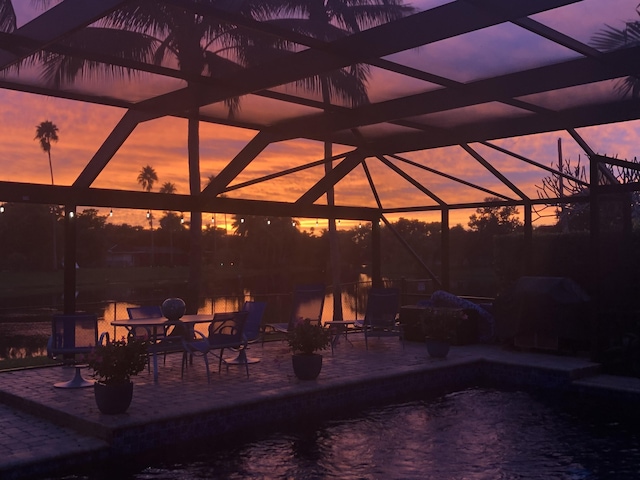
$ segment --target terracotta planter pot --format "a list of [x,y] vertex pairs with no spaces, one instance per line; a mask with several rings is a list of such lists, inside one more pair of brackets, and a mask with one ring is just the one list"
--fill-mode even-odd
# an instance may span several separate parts
[[299,380],[313,380],[317,378],[320,373],[322,366],[322,354],[313,353],[311,354],[294,354],[292,357],[292,362],[294,373]]
[[132,401],[133,389],[133,382],[113,385],[108,385],[98,382],[94,382],[94,392],[96,403],[101,413],[108,414],[117,414],[126,412]]
[[448,341],[437,339],[427,337],[425,340],[429,356],[433,358],[446,358],[448,354],[450,348],[450,344]]

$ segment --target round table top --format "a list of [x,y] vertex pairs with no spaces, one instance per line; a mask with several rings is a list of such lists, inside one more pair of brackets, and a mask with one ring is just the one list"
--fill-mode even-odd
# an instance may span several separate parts
[[[115,320],[111,322],[111,325],[116,326],[123,326],[142,325],[146,326],[161,325],[169,321],[164,317],[154,317],[152,318],[129,319],[119,320]],[[185,315],[179,319],[184,323],[204,323],[213,321],[213,315],[209,314],[194,314],[190,315]]]

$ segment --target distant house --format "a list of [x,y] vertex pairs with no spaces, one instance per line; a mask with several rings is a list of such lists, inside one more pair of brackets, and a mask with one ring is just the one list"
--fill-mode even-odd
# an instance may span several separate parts
[[144,261],[149,261],[146,259],[147,253],[143,248],[137,249],[130,249],[120,248],[119,245],[115,245],[107,251],[105,262],[107,267],[125,267],[142,266]]
[[[116,245],[108,249],[105,262],[107,267],[134,267],[149,266],[151,263],[151,247],[136,247],[132,248],[122,247]],[[175,248],[173,249],[166,247],[155,247],[153,253],[153,264],[157,266],[186,265],[188,261],[188,256],[181,250]]]

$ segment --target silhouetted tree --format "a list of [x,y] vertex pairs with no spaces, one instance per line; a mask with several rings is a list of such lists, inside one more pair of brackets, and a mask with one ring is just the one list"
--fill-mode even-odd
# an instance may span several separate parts
[[59,140],[57,133],[58,133],[58,127],[50,121],[46,120],[36,126],[36,135],[34,139],[39,140],[42,150],[47,153],[49,163],[51,180],[51,184],[54,184],[51,155],[51,143]]
[[91,209],[85,209],[77,215],[76,219],[77,241],[77,263],[83,267],[94,267],[103,266],[106,257],[107,249],[107,240],[104,234],[104,229],[107,219],[107,215],[100,215],[97,209],[89,208]]
[[[474,231],[491,235],[512,233],[522,226],[522,222],[516,218],[518,211],[515,206],[489,206],[480,207],[476,209],[476,213],[472,214],[469,218],[468,226]],[[484,198],[484,202],[500,201],[500,199],[491,197]]]
[[[42,150],[47,153],[50,170],[51,184],[54,185],[54,180],[52,167],[51,150],[51,142],[58,142],[58,127],[50,121],[46,120],[36,126],[36,136],[33,138],[39,140]],[[57,216],[58,210],[56,206],[51,206],[50,210],[52,217],[52,266],[53,270],[57,270],[57,236],[56,232]]]

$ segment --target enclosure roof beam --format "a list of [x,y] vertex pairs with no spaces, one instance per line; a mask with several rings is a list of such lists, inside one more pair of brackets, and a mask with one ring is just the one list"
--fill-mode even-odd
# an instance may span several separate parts
[[70,186],[35,184],[15,182],[0,182],[0,198],[2,202],[65,205],[88,207],[94,207],[173,211],[200,211],[204,212],[283,217],[327,218],[331,217],[349,220],[361,220],[374,221],[380,216],[380,209],[365,207],[337,206],[306,204],[207,196],[199,196],[136,191],[87,188],[77,188]]
[[30,48],[20,47],[14,51],[0,50],[0,70],[8,67],[35,53],[50,44],[70,35],[80,29],[103,17],[117,8],[133,0],[102,0],[98,1],[76,0],[67,0],[56,5],[11,33],[19,38],[24,38],[33,42]]

